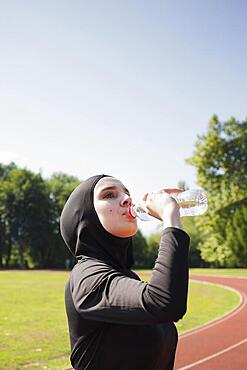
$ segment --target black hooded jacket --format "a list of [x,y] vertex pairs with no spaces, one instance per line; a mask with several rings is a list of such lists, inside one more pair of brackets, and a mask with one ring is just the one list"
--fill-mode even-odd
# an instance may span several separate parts
[[107,232],[100,223],[93,204],[93,196],[95,185],[104,175],[98,175],[90,178],[83,182],[73,191],[65,205],[60,219],[61,233],[65,242],[72,253],[78,260],[72,271],[65,290],[65,302],[69,328],[71,348],[71,364],[75,370],[159,370],[172,369],[171,363],[174,359],[170,358],[169,340],[170,336],[176,337],[176,330],[171,322],[180,320],[186,311],[188,284],[188,259],[189,237],[183,230],[169,226],[162,232],[158,257],[153,270],[150,282],[143,282],[130,268],[133,263],[132,248],[132,239],[116,237]]

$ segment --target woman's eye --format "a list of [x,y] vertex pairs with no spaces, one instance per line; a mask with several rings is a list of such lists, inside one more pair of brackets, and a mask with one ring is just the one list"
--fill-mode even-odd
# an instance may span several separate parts
[[106,194],[105,192],[104,198],[114,198],[115,197],[115,193],[113,192],[107,192]]

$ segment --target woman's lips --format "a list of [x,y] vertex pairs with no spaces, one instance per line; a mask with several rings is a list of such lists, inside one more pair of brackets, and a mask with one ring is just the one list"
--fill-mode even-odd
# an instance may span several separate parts
[[133,213],[133,209],[131,205],[128,209],[126,214],[129,218],[134,219],[136,218],[136,216],[134,212]]

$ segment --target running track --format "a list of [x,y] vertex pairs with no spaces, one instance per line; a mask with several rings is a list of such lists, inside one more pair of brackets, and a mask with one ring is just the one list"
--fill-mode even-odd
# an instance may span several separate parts
[[174,369],[177,370],[185,370],[189,369],[196,370],[247,370],[247,282],[247,278],[242,278],[202,275],[191,275],[190,279],[220,284],[237,290],[242,295],[242,301],[239,307],[228,315],[222,318],[200,328],[191,331],[180,336],[179,339]]

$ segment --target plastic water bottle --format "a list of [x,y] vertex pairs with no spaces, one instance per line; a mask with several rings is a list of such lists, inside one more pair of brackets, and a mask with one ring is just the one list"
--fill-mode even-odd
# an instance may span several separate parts
[[[189,216],[194,216],[201,215],[206,212],[208,205],[207,196],[204,190],[198,189],[187,190],[179,193],[174,194],[170,194],[177,202],[180,207],[180,217]],[[154,220],[155,218],[147,214],[140,204],[136,204],[138,205],[133,206],[131,210],[131,214],[136,217],[144,221]]]

